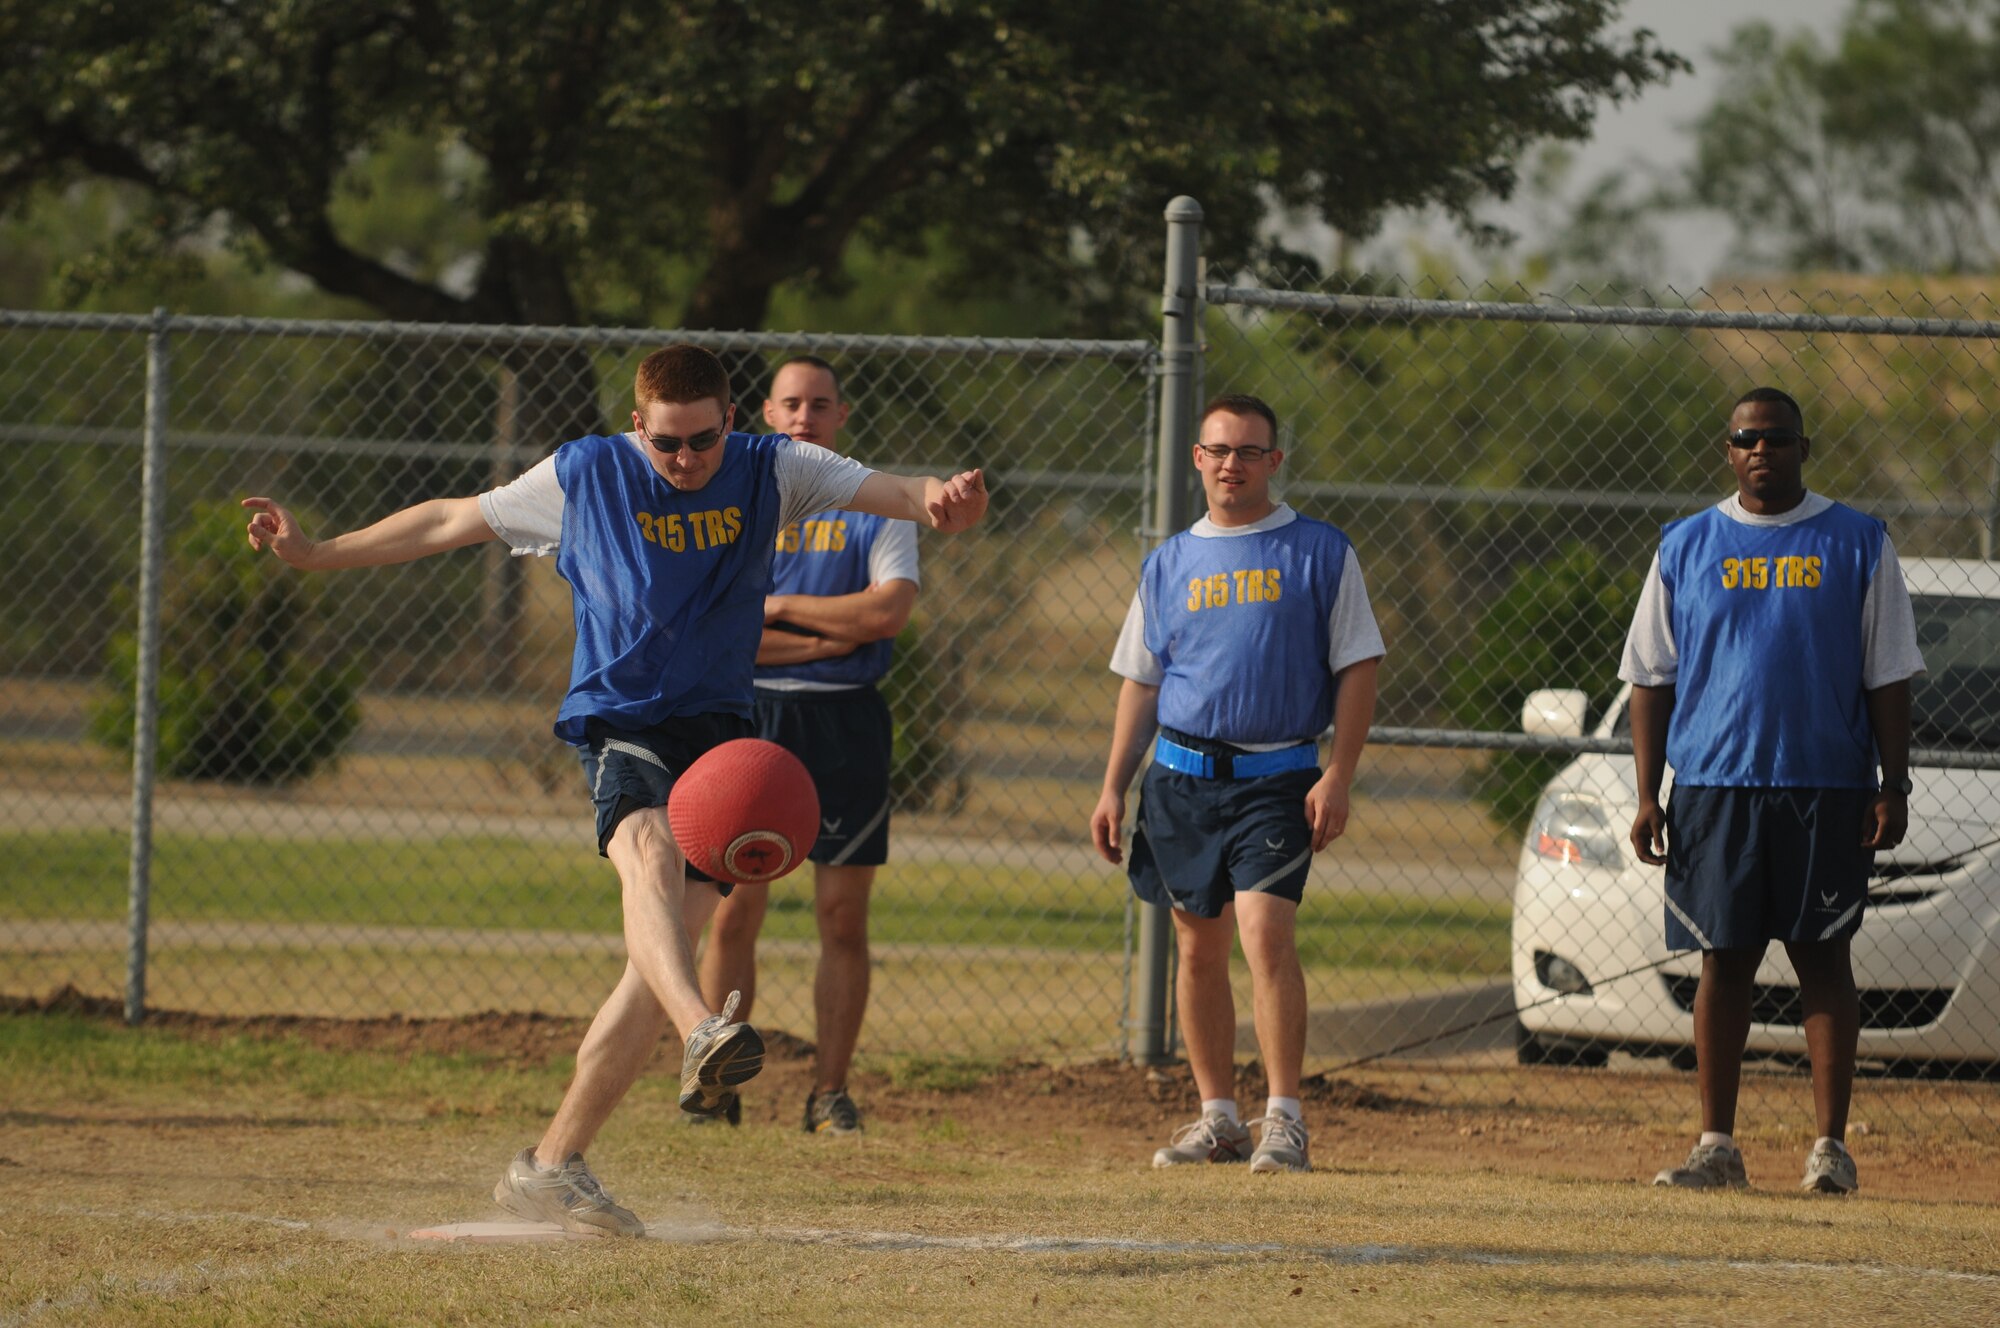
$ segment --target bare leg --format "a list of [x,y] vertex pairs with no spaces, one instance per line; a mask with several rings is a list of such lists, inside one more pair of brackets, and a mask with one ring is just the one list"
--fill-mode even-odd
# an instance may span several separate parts
[[1694,1007],[1694,1030],[1703,1131],[1733,1135],[1744,1050],[1750,1023],[1754,978],[1765,948],[1761,946],[1705,951]]
[[1217,919],[1208,919],[1177,909],[1172,911],[1178,950],[1178,971],[1176,988],[1179,1022],[1198,1089],[1203,1099],[1234,1098],[1235,1007],[1229,976],[1229,960],[1235,927],[1233,903]]
[[874,866],[815,865],[815,896],[820,948],[815,984],[815,1004],[817,1055],[815,1092],[844,1089],[868,1003],[871,977],[867,927],[870,890],[877,870]]
[[536,1150],[538,1163],[557,1165],[572,1152],[584,1152],[651,1057],[669,1022],[684,1033],[710,1014],[695,980],[691,940],[715,909],[716,889],[707,882],[688,887],[683,880],[684,862],[673,841],[663,807],[635,812],[621,821],[607,848],[621,879],[628,964],[623,977],[591,1025],[578,1055],[577,1072],[557,1113]]
[[1850,960],[1849,940],[1821,942],[1788,942],[1786,948],[1800,979],[1805,1031],[1811,1063],[1815,1108],[1819,1135],[1844,1142],[1855,1071],[1859,1026],[1858,996]]
[[1261,1054],[1266,1066],[1270,1096],[1298,1098],[1307,1024],[1307,995],[1295,940],[1296,903],[1274,895],[1249,893],[1236,896],[1237,925],[1253,982],[1253,1015]]
[[707,949],[701,956],[700,973],[703,996],[710,1008],[720,1008],[731,991],[740,991],[743,998],[736,1017],[748,1022],[754,1005],[756,982],[756,943],[768,908],[769,884],[739,884],[717,907]]

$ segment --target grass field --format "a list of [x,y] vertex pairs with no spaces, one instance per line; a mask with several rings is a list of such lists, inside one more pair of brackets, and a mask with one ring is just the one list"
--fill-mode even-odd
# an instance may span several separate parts
[[1249,1322],[1433,1323],[1992,1323],[2000,1311],[2000,1145],[1957,1124],[1954,1086],[1930,1086],[1908,1132],[1861,1141],[1863,1195],[1819,1201],[1790,1192],[1804,1144],[1769,1100],[1798,1094],[1796,1080],[1748,1086],[1760,1128],[1743,1136],[1755,1190],[1723,1196],[1658,1192],[1636,1180],[1686,1147],[1681,1124],[1647,1125],[1646,1081],[1598,1076],[1600,1111],[1548,1113],[1542,1093],[1574,1092],[1575,1075],[1512,1076],[1490,1103],[1436,1107],[1418,1069],[1314,1086],[1308,1109],[1319,1168],[1312,1176],[1249,1177],[1240,1167],[1154,1173],[1148,1153],[1189,1110],[1185,1078],[1112,1065],[1064,1068],[932,1060],[871,1060],[857,1079],[870,1129],[855,1141],[804,1137],[792,1123],[806,1062],[780,1055],[752,1086],[743,1130],[684,1128],[664,1065],[643,1079],[592,1152],[612,1191],[653,1223],[655,1239],[538,1246],[439,1246],[408,1237],[414,1227],[501,1216],[485,1197],[506,1158],[533,1138],[563,1087],[574,1026],[540,1023],[290,1027],[215,1022],[128,1031],[100,1017],[0,1015],[1,1323],[683,1323],[1158,1323],[1167,1316]]

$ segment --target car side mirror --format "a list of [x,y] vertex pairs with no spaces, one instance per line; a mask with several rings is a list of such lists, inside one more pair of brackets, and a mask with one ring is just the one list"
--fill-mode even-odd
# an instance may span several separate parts
[[1586,692],[1578,689],[1540,689],[1530,693],[1523,703],[1521,724],[1524,732],[1530,735],[1560,738],[1582,737],[1586,730],[1588,700]]

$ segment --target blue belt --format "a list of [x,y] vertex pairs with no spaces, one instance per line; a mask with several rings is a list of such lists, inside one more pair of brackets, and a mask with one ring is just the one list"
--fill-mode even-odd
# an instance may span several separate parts
[[1175,772],[1211,779],[1244,779],[1318,767],[1317,743],[1310,743],[1264,752],[1224,753],[1211,754],[1190,748],[1161,735],[1156,738],[1155,762]]

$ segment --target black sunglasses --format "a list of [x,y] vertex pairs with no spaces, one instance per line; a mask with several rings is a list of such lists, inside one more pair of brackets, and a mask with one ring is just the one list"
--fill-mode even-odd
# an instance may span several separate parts
[[1802,440],[1804,435],[1796,429],[1786,427],[1769,429],[1740,429],[1731,431],[1728,435],[1728,441],[1731,446],[1748,450],[1762,441],[1768,442],[1775,447],[1789,446]]
[[701,432],[685,439],[669,436],[663,437],[654,435],[640,422],[638,429],[640,437],[659,451],[669,454],[677,453],[684,444],[695,453],[705,453],[722,441],[725,435],[723,430],[719,428]]

